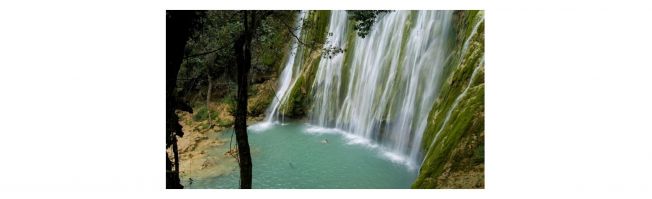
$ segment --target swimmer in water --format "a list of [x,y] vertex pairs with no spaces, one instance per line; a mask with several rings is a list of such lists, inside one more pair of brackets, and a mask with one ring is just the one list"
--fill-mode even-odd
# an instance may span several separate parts
[[328,140],[326,139],[325,139],[320,142],[323,144],[328,144]]

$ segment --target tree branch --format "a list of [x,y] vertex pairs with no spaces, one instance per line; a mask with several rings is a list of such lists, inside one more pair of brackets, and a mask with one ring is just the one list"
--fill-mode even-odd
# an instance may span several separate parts
[[189,58],[201,56],[210,54],[211,53],[212,53],[226,49],[226,48],[230,46],[226,45],[214,50],[209,51],[196,54],[192,55],[187,55],[189,56],[184,57],[184,59],[188,59]]
[[[296,28],[294,28],[286,23],[285,21],[281,21],[283,25],[287,28],[290,35],[296,39],[298,43],[302,45],[311,49],[316,49],[315,46],[316,42],[313,42],[313,45],[307,44],[302,41],[295,33],[294,35],[294,30],[298,29],[298,27]],[[299,20],[303,20],[305,19],[301,19]]]

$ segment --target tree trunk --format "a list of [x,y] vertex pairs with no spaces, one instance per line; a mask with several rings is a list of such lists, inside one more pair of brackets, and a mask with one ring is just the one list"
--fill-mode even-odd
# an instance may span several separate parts
[[174,155],[174,166],[175,170],[174,170],[176,174],[176,178],[180,178],[178,177],[179,173],[179,167],[180,165],[178,151],[178,145],[176,137],[175,137],[173,142],[172,147]]
[[[235,43],[235,51],[237,67],[237,82],[238,86],[237,93],[237,100],[235,123],[235,131],[238,148],[240,171],[240,189],[252,189],[252,166],[249,143],[248,142],[246,119],[248,93],[247,95],[248,82],[247,78],[251,65],[251,27],[254,21],[253,19],[251,25],[248,22],[248,11],[244,11],[244,31],[242,35],[240,35]],[[251,19],[255,18],[253,14]]]
[[[184,188],[180,183],[179,170],[179,157],[176,136],[183,137],[183,132],[178,117],[174,111],[179,108],[177,105],[179,100],[176,95],[176,83],[177,77],[184,54],[184,50],[186,43],[192,32],[192,25],[197,16],[195,11],[168,11],[166,14],[166,99],[166,147],[172,147],[174,159],[174,163],[172,163],[166,153],[166,188],[173,189]],[[174,170],[172,170],[172,164],[174,164]],[[189,106],[183,109],[189,109]]]
[[166,188],[170,189],[183,188],[183,187],[180,183],[180,181],[178,173],[173,171],[172,168],[172,163],[166,153]]
[[208,129],[212,128],[211,113],[210,105],[209,105],[211,93],[212,86],[210,73],[207,67],[207,75],[208,85],[206,101],[206,106],[208,113],[208,123],[209,125]]

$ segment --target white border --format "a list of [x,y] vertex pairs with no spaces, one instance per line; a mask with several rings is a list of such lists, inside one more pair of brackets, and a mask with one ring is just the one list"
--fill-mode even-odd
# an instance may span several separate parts
[[[650,6],[632,1],[540,1],[458,0],[442,1],[317,0],[137,1],[59,1],[4,1],[0,3],[0,101],[1,119],[0,194],[3,198],[32,197],[112,198],[126,196],[154,198],[214,197],[231,198],[243,195],[254,197],[323,198],[341,197],[372,198],[382,197],[393,198],[476,198],[480,197],[511,198],[606,197],[611,198],[650,197],[652,188],[652,156],[650,119],[652,111],[650,49],[652,38]],[[219,190],[164,190],[163,161],[162,157],[164,122],[165,26],[164,9],[256,9],[486,9],[486,190]]]

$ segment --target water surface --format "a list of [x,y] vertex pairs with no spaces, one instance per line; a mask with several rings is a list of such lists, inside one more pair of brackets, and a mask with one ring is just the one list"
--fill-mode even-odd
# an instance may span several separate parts
[[[297,123],[273,124],[251,126],[248,131],[252,153],[253,171],[253,188],[409,188],[416,177],[416,171],[408,168],[402,163],[393,158],[377,146],[362,138],[356,137],[336,129],[328,129]],[[237,167],[232,172],[225,175],[194,180],[193,184],[189,186],[187,181],[182,182],[188,188],[239,188],[239,171]],[[232,135],[232,129],[220,135],[227,139]],[[229,147],[228,144],[219,147]],[[221,151],[225,149],[214,149]]]

